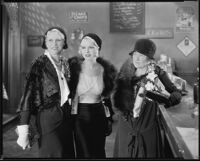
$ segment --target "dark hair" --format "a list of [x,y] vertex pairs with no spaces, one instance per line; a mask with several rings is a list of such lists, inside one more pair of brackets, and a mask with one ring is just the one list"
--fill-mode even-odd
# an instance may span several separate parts
[[47,49],[45,40],[46,38],[47,33],[52,30],[55,29],[56,29],[61,32],[64,36],[64,44],[63,49],[67,49],[68,48],[67,41],[67,37],[65,31],[60,27],[52,27],[50,28],[45,32],[42,46],[43,49]]

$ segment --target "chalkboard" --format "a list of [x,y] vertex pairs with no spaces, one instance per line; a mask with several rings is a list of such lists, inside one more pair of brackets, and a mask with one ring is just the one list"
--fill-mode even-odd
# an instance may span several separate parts
[[145,3],[143,2],[111,2],[110,5],[110,32],[132,32],[136,34],[145,34]]

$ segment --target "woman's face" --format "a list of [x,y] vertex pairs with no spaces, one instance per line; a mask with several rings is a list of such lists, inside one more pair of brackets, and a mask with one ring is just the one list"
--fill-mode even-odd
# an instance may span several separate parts
[[148,63],[148,59],[149,61],[148,57],[147,57],[144,55],[136,51],[135,51],[132,56],[133,63],[136,68],[141,68],[145,67]]
[[90,37],[85,37],[81,42],[79,49],[79,54],[81,54],[85,59],[86,60],[91,60],[96,59],[99,55],[99,48],[93,39],[89,38]]
[[60,32],[57,30],[52,30],[54,31],[49,31],[46,36],[46,42],[47,50],[48,50],[50,54],[57,55],[59,55],[61,52],[63,48],[64,44],[64,35]]

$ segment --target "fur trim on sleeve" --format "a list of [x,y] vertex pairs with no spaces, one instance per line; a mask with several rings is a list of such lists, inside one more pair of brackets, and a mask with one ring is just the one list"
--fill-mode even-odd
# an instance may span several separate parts
[[75,95],[76,90],[78,83],[79,77],[81,70],[81,64],[83,60],[84,59],[78,56],[75,56],[68,59],[69,64],[70,76],[69,86],[70,90],[71,94],[70,92],[70,96],[72,99]]
[[132,59],[130,58],[126,60],[122,66],[116,80],[116,85],[115,90],[113,96],[113,100],[115,108],[119,110],[124,113],[129,113],[133,107],[133,99],[134,95],[133,88],[131,84],[132,78],[134,75],[135,68],[133,64],[132,63]]

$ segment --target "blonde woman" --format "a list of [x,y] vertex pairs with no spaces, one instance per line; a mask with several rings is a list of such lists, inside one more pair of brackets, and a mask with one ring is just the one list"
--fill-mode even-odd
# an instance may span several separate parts
[[75,141],[77,158],[106,158],[105,149],[105,139],[112,131],[111,127],[113,111],[112,110],[112,105],[110,97],[114,86],[114,82],[116,74],[116,70],[114,66],[106,60],[101,57],[100,56],[102,41],[99,36],[93,33],[89,33],[84,35],[81,41],[79,51],[80,55],[69,59],[69,62],[71,74],[71,80],[70,82],[72,102],[72,113],[75,117]]

